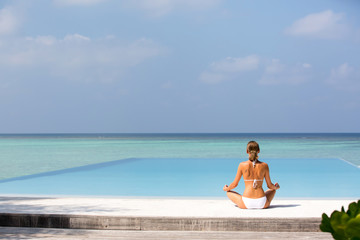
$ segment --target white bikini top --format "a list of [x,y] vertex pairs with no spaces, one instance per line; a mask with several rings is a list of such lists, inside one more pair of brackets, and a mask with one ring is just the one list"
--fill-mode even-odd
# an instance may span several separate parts
[[[244,181],[253,181],[253,188],[256,188],[257,186],[257,182],[261,181],[261,182],[264,180],[260,179],[249,179],[245,180],[244,178]],[[254,169],[255,167],[255,165],[257,161],[257,159],[256,159],[252,162]]]
[[249,179],[245,180],[244,178],[244,181],[253,181],[253,188],[256,188],[257,186],[257,182],[261,182],[264,180],[260,179]]

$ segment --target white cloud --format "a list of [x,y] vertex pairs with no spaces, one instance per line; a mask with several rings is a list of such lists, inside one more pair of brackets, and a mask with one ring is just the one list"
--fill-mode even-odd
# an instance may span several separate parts
[[208,72],[206,71],[200,74],[202,75],[199,76],[199,80],[205,83],[211,84],[215,84],[223,81],[227,79],[227,76],[224,74],[220,73]]
[[290,85],[297,85],[309,81],[312,67],[310,63],[300,63],[293,66],[289,66],[280,62],[278,59],[273,59],[269,61],[256,55],[250,55],[243,58],[238,58],[228,57],[222,60],[212,63],[209,68],[201,73],[199,77],[199,80],[205,83],[211,84],[215,84],[232,79],[241,78],[243,73],[248,72],[255,72],[262,73],[262,77],[256,82],[261,85],[277,85],[281,84]]
[[54,45],[52,44],[56,43],[57,39],[55,37],[51,36],[37,36],[36,38],[28,37],[25,38],[25,40],[29,41],[33,41],[39,44],[48,45]]
[[224,72],[239,72],[244,71],[253,70],[257,68],[259,63],[259,58],[255,55],[251,55],[244,58],[236,58],[228,57],[225,59],[211,64],[211,68],[215,71]]
[[238,58],[228,57],[220,61],[214,62],[210,65],[209,69],[205,71],[199,76],[199,80],[203,82],[212,84],[217,83],[236,77],[239,73],[243,72],[250,71],[257,69],[259,64],[259,58],[255,55],[251,55],[243,58]]
[[351,66],[350,67],[348,63],[344,63],[337,67],[332,69],[329,77],[326,81],[326,83],[336,88],[341,90],[352,91],[359,91],[360,89],[360,68],[356,68]]
[[52,76],[58,76],[64,79],[98,81],[114,81],[120,78],[122,73],[143,62],[164,53],[165,49],[159,46],[149,39],[141,39],[125,44],[120,42],[115,38],[108,38],[93,40],[88,37],[78,34],[72,34],[60,39],[50,36],[28,37],[24,39],[10,40],[4,43],[0,47],[0,71],[8,71],[22,69],[22,71],[47,71]]
[[277,59],[273,59],[265,65],[265,69],[261,79],[260,78],[259,84],[264,85],[276,85],[283,84],[292,85],[296,85],[300,84],[309,80],[309,72],[311,68],[311,65],[307,63],[299,64],[294,65],[296,66],[288,66],[282,63]]
[[14,9],[10,7],[6,7],[2,9],[0,9],[0,35],[5,35],[13,33],[17,28],[19,24],[19,19],[15,16]]
[[25,40],[34,42],[39,44],[48,45],[53,45],[56,43],[64,42],[73,43],[89,42],[91,39],[88,37],[78,34],[68,34],[62,39],[57,39],[53,36],[50,35],[46,36],[38,36],[34,38],[35,37],[26,37]]
[[285,69],[285,65],[280,63],[281,62],[277,59],[272,59],[271,63],[266,66],[265,71],[266,74],[277,74],[282,73]]
[[285,31],[286,34],[297,36],[305,36],[318,38],[322,38],[326,39],[327,38],[331,39],[342,38],[346,36],[346,35],[350,33],[350,28],[344,22],[344,14],[340,13],[335,13],[331,10],[327,10],[322,12],[310,14],[294,22],[291,27],[287,28]]
[[139,9],[145,11],[149,15],[155,17],[160,17],[168,14],[173,11],[178,9],[183,10],[196,10],[196,11],[208,9],[213,7],[219,4],[223,0],[135,0],[125,1],[125,4],[130,7]]
[[90,41],[90,38],[85,36],[83,36],[79,34],[69,34],[64,37],[64,41],[69,41],[67,42],[72,41],[79,42],[86,41]]
[[53,1],[56,5],[63,6],[88,6],[95,5],[99,3],[107,1],[108,0],[53,0]]
[[311,68],[311,65],[307,63],[304,63],[301,65],[305,68]]

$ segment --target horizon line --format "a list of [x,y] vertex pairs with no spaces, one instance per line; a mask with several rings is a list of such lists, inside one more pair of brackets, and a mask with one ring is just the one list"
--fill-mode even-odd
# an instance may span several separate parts
[[45,133],[45,132],[25,132],[21,133],[0,133],[0,135],[23,135],[40,134],[44,135],[57,134],[360,134],[360,132],[49,132]]

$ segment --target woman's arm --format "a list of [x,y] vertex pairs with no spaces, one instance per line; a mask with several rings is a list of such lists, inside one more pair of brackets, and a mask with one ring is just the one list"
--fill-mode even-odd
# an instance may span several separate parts
[[234,180],[228,187],[226,184],[223,188],[224,191],[230,191],[232,189],[236,188],[241,178],[242,174],[242,173],[240,165],[242,164],[239,164],[236,176]]
[[268,188],[274,190],[276,190],[280,188],[279,184],[277,183],[275,183],[275,186],[271,181],[269,172],[269,168],[267,164],[265,166],[265,178],[267,185]]

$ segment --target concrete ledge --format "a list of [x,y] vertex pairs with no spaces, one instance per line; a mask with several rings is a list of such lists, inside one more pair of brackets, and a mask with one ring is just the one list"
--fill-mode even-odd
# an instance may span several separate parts
[[192,217],[188,218],[180,217],[135,217],[113,216],[68,215],[49,214],[26,214],[0,213],[0,226],[7,227],[26,227],[49,228],[93,229],[130,230],[159,231],[247,231],[270,232],[319,232],[320,218],[230,218],[204,218]]
[[46,197],[32,196],[0,196],[0,226],[7,227],[25,227],[48,228],[77,229],[104,229],[136,231],[142,230],[147,231],[221,231],[228,232],[232,231],[263,232],[318,232],[322,213],[330,214],[335,210],[340,210],[342,205],[346,208],[354,199],[343,200],[339,199],[314,199],[302,200],[292,199],[285,200],[275,199],[269,209],[255,210],[239,209],[230,201],[226,199],[187,199],[155,198],[138,199],[134,198],[74,197],[60,197],[50,196]]
[[70,216],[56,215],[34,214],[18,214],[0,213],[0,226],[17,227],[30,227],[53,228],[70,228]]

